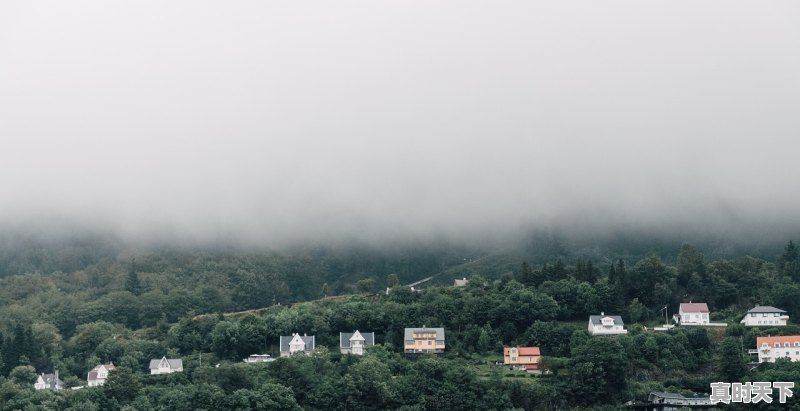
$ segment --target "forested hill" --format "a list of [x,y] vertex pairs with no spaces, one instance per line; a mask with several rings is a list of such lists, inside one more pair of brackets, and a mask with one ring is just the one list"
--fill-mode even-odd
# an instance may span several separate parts
[[[748,371],[746,353],[759,335],[800,333],[797,327],[745,329],[738,323],[745,311],[757,304],[773,305],[788,311],[793,322],[800,317],[800,256],[792,241],[775,248],[764,257],[720,253],[685,243],[668,253],[657,250],[641,255],[631,252],[603,254],[604,245],[591,249],[550,236],[548,242],[489,248],[430,244],[385,249],[350,245],[318,246],[277,251],[171,248],[136,248],[88,237],[69,242],[7,241],[0,256],[3,275],[0,288],[0,409],[23,409],[39,405],[47,409],[153,409],[168,400],[168,409],[354,409],[487,409],[616,406],[629,399],[643,399],[650,390],[704,391],[710,382],[762,379],[800,381],[793,364],[764,365]],[[264,351],[276,355],[278,337],[294,332],[314,334],[323,348],[315,357],[276,361],[257,369],[238,364],[243,356]],[[104,388],[54,393],[32,391],[32,375],[57,369],[68,386],[84,386],[87,370],[109,360],[120,366],[115,382]],[[712,321],[729,323],[727,329],[681,329],[665,334],[644,330],[664,322],[663,306],[676,313],[678,304],[690,300],[709,303]],[[551,375],[525,378],[493,367],[504,344],[540,345]],[[403,327],[443,326],[447,333],[447,350],[443,357],[408,360],[400,356]],[[338,332],[375,331],[378,346],[362,360],[337,355]],[[623,316],[631,335],[608,338],[589,338],[585,330],[588,316],[602,311]],[[153,379],[146,375],[149,360],[166,356],[184,358],[186,373]],[[418,293],[403,284],[432,276]],[[467,287],[452,287],[452,278],[469,277]],[[542,252],[526,252],[532,245]],[[259,308],[251,313],[229,314]]]

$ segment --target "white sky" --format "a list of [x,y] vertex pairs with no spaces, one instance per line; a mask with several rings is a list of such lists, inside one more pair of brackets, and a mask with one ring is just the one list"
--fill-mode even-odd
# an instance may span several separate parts
[[432,1],[25,1],[0,1],[0,221],[13,222],[55,218],[81,221],[131,232],[169,231],[188,236],[238,235],[255,238],[314,237],[324,234],[394,233],[415,235],[563,223],[577,218],[597,224],[671,225],[702,221],[723,224],[789,222],[798,226],[800,125],[800,3],[793,1],[616,1],[612,2]]

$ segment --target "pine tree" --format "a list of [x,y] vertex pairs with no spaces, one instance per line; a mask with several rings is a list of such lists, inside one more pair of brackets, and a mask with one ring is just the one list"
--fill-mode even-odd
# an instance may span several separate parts
[[786,246],[783,253],[779,259],[778,264],[780,271],[796,280],[800,280],[800,260],[798,257],[798,249],[791,239]]
[[524,261],[521,265],[520,269],[517,276],[517,280],[521,283],[529,286],[534,285],[534,275],[527,261]]
[[126,282],[126,290],[137,296],[141,294],[141,286],[135,264],[135,258],[131,260],[131,264],[130,268]]

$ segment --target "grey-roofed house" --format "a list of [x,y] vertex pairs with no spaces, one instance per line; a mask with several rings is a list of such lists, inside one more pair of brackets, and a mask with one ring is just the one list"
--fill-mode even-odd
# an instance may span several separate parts
[[183,371],[182,359],[167,359],[166,357],[162,357],[162,359],[152,359],[149,366],[150,371],[151,375],[166,374]]
[[37,380],[34,384],[34,388],[37,390],[50,389],[48,390],[59,391],[63,389],[63,381],[59,378],[57,369],[51,374],[47,374],[43,373],[37,376]]
[[757,305],[757,306],[749,310],[741,321],[741,323],[748,327],[761,326],[786,326],[789,318],[788,313],[781,309],[770,306],[763,306]]
[[606,315],[602,311],[600,315],[591,315],[588,324],[588,330],[591,335],[604,335],[627,334],[627,330],[624,329],[624,323],[621,316],[611,315]]
[[305,354],[309,354],[315,350],[315,336],[309,336],[305,335],[301,336],[297,333],[293,333],[293,336],[280,336],[280,357],[287,357],[298,353]]
[[445,349],[445,337],[444,328],[431,328],[424,327],[420,328],[405,328],[404,339],[404,351],[407,353],[442,353]]
[[648,402],[652,406],[647,408],[649,409],[661,411],[676,411],[684,407],[694,408],[699,407],[713,407],[715,404],[711,402],[709,395],[696,395],[689,397],[677,393],[661,392],[651,392],[648,396]]
[[363,355],[366,347],[373,346],[375,341],[373,332],[366,332],[362,333],[357,330],[353,333],[346,333],[340,332],[340,352],[343,354]]

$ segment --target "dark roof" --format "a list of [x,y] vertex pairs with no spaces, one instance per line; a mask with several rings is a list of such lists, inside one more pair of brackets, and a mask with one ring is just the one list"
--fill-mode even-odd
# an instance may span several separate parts
[[56,378],[55,374],[50,373],[52,374],[42,374],[40,375],[43,380],[47,386],[49,388],[54,386],[60,387],[63,385],[63,381],[58,378]]
[[663,398],[678,399],[682,399],[686,398],[681,394],[677,393],[661,392],[652,392],[648,395]]
[[98,378],[98,374],[100,370],[101,367],[105,366],[106,370],[110,372],[110,371],[115,369],[115,367],[112,362],[108,364],[102,364],[98,365],[91,370],[89,371],[87,380],[97,380]]
[[[355,333],[344,333],[340,332],[340,348],[350,348],[350,339]],[[365,347],[374,345],[374,332],[359,332],[364,339],[365,339],[364,344]]]
[[757,306],[746,312],[749,313],[787,313],[786,311],[770,306]]
[[149,364],[149,369],[155,369],[159,368],[159,364],[164,360],[166,360],[170,368],[173,369],[182,368],[182,359],[166,359],[166,356],[161,359],[151,359],[150,366]]
[[409,341],[413,341],[413,332],[435,332],[436,336],[435,337],[437,341],[444,341],[445,339],[444,328],[431,328],[428,327],[424,328],[405,328],[404,340]]
[[613,318],[615,326],[616,325],[623,325],[624,327],[624,323],[621,317],[622,316],[610,315],[591,315],[590,318],[590,322],[595,325],[602,325],[601,319],[607,317]]
[[[315,350],[315,336],[311,336],[303,335],[304,336],[299,336],[305,344],[305,351],[309,352]],[[290,336],[280,336],[280,352],[289,352],[289,347],[294,335]]]

